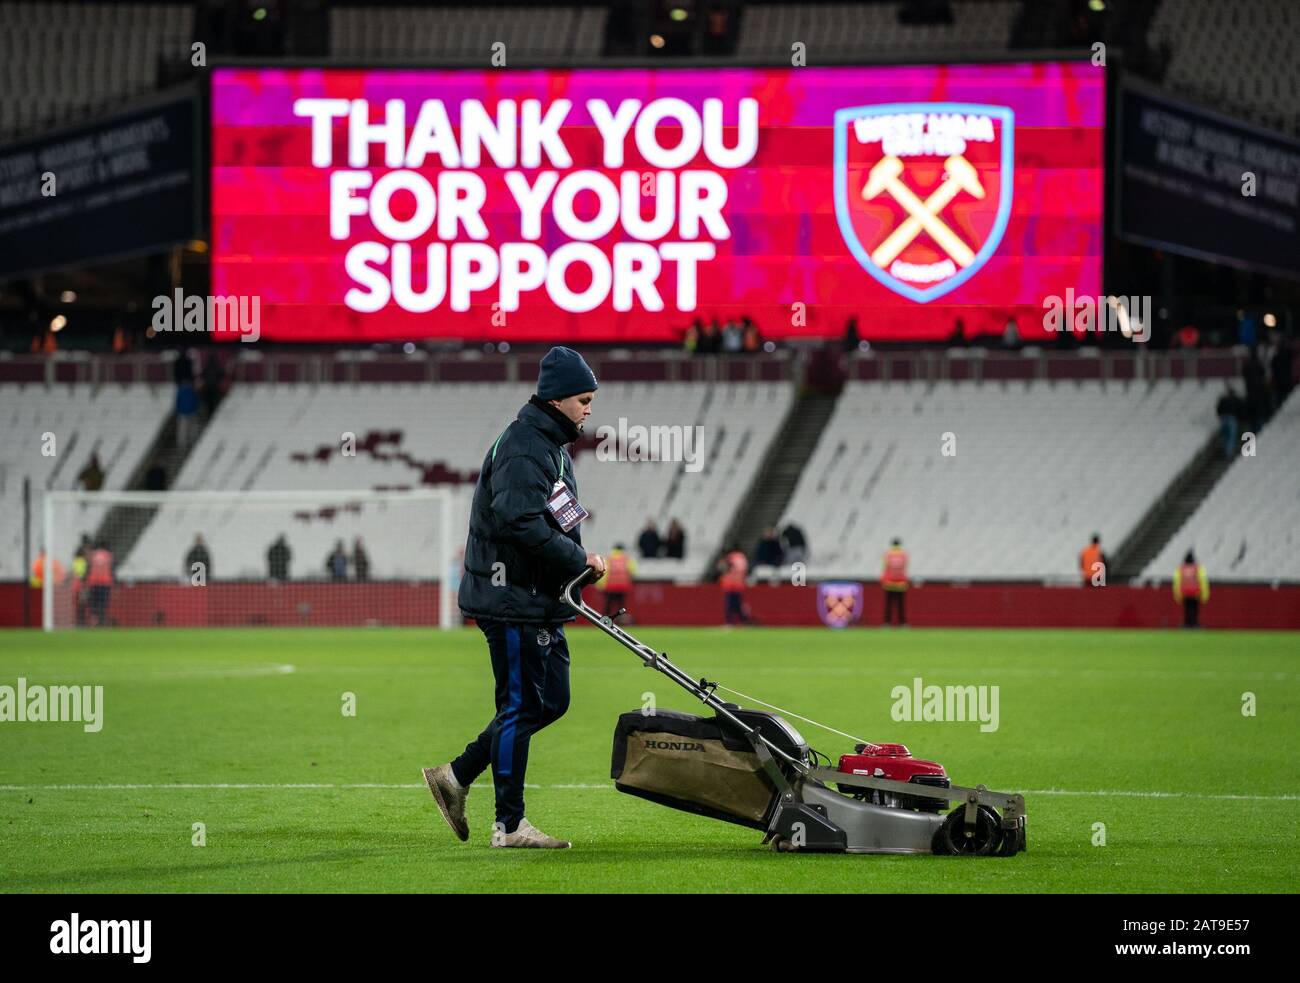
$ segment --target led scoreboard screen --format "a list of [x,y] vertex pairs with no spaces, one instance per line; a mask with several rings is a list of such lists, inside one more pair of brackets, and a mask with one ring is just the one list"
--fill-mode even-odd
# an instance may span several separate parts
[[769,338],[836,336],[853,317],[864,339],[933,340],[951,337],[960,319],[966,335],[997,333],[1014,317],[1021,338],[1042,337],[1045,297],[1101,294],[1105,70],[1082,61],[1022,64],[833,68],[494,70],[215,69],[211,94],[211,246],[214,295],[258,298],[261,337],[282,341],[349,341],[457,338],[472,340],[677,341],[691,321],[750,317]]

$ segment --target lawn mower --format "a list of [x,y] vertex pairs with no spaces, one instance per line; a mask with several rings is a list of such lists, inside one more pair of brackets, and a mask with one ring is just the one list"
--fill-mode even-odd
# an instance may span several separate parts
[[[637,640],[614,620],[585,604],[580,592],[594,572],[589,568],[563,587],[563,600],[586,619],[638,656],[646,667],[656,669],[702,702],[714,715],[707,717],[660,709],[637,710],[621,715],[615,728],[611,773],[618,790],[673,808],[764,831],[764,843],[779,851],[1010,856],[1026,849],[1024,796],[952,785],[942,765],[912,757],[905,745],[860,742],[832,768],[828,757],[812,749],[796,729],[775,712],[743,708],[718,696],[717,689],[737,693],[714,681],[691,678],[664,654]],[[950,803],[960,804],[945,816]]]

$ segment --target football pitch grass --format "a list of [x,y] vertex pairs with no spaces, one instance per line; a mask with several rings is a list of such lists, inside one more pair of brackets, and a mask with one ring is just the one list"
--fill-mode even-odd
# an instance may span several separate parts
[[[96,734],[70,722],[0,722],[0,888],[6,892],[622,892],[1295,892],[1300,885],[1300,638],[1287,633],[759,629],[644,628],[632,629],[687,670],[872,741],[905,742],[915,755],[943,763],[955,783],[1026,794],[1028,852],[1011,858],[778,854],[761,846],[759,832],[681,813],[615,791],[608,770],[616,716],[646,703],[693,712],[700,705],[598,631],[570,628],[572,702],[568,715],[532,740],[526,811],[536,826],[575,842],[570,851],[490,850],[493,798],[489,772],[469,796],[470,842],[455,840],[420,779],[420,769],[454,757],[492,716],[492,680],[485,644],[478,630],[282,630],[7,632],[0,636],[0,685],[103,685],[103,727]],[[926,685],[999,686],[998,729],[983,733],[978,722],[895,722],[891,691],[918,678]],[[812,745],[835,759],[853,743],[793,720]],[[355,695],[355,716],[344,716],[345,693]],[[1244,694],[1254,694],[1255,715],[1243,715]]]

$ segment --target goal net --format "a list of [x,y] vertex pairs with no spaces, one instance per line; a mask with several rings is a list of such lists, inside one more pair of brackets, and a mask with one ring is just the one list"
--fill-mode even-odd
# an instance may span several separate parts
[[451,626],[460,623],[454,596],[460,579],[460,551],[455,544],[451,490],[431,489],[406,491],[49,492],[45,495],[42,538],[52,575],[44,577],[42,600],[44,629],[119,627],[311,626]]

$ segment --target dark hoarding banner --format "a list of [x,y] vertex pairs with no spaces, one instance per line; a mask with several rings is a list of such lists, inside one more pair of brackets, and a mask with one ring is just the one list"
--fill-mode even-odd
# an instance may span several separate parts
[[1119,113],[1120,142],[1118,227],[1120,236],[1175,252],[1300,279],[1300,141],[1168,98],[1146,87],[1129,83],[1121,91]]
[[65,267],[138,254],[194,237],[194,165],[195,103],[191,92],[147,109],[139,109],[0,148],[0,277]]

